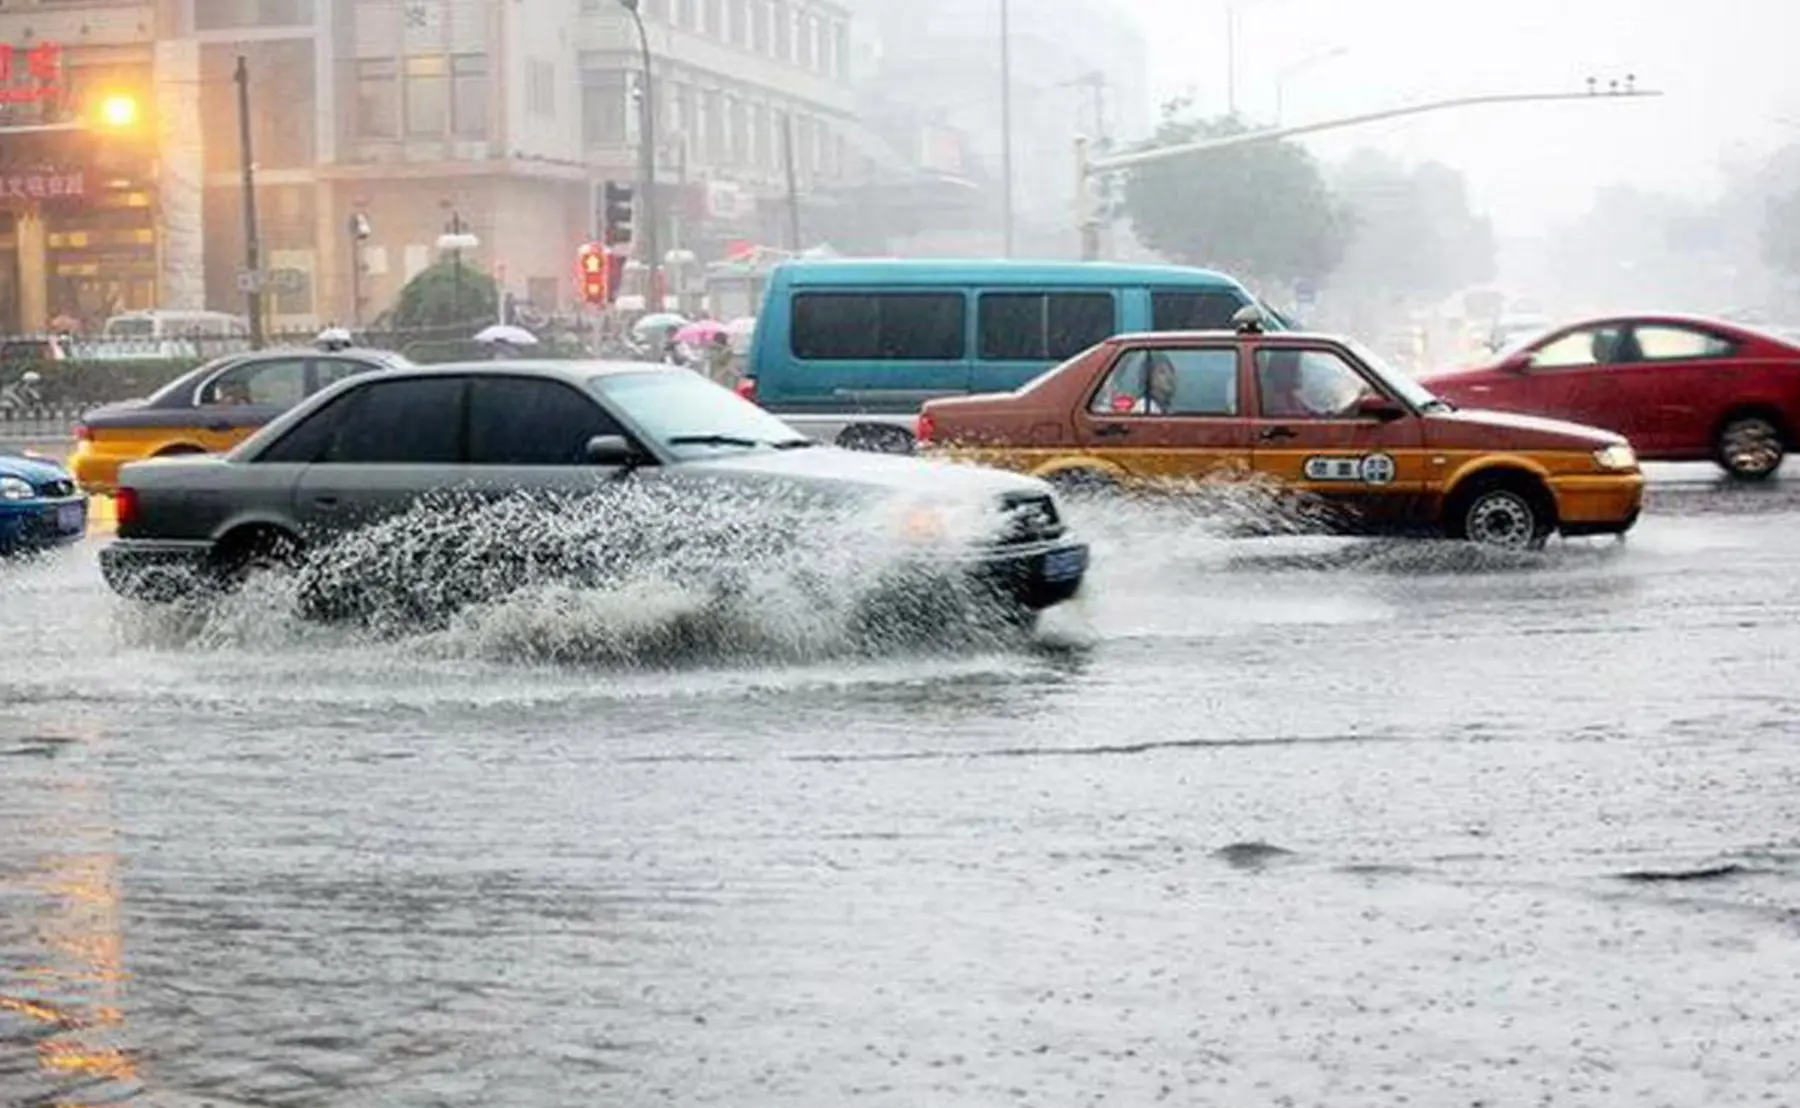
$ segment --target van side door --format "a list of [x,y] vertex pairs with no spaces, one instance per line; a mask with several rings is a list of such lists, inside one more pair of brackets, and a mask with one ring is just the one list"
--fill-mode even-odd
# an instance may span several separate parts
[[1120,304],[1117,289],[1061,289],[1040,291],[1007,289],[976,292],[975,353],[968,386],[972,393],[1008,392],[1120,331]]

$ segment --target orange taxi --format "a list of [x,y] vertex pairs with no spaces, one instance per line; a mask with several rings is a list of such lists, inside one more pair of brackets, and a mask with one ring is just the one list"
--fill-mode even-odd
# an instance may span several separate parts
[[381,350],[294,348],[229,355],[201,365],[146,398],[107,405],[86,412],[75,428],[76,448],[67,463],[78,484],[87,492],[111,495],[116,489],[119,469],[125,463],[155,456],[222,452],[230,449],[303,399],[344,377],[412,364],[399,354]]
[[1116,487],[1260,474],[1329,505],[1331,530],[1426,531],[1505,548],[1540,546],[1549,535],[1623,534],[1635,524],[1641,509],[1645,481],[1628,440],[1601,428],[1526,416],[1455,408],[1350,338],[1262,330],[1254,307],[1240,313],[1236,331],[1120,335],[1106,340],[1013,392],[928,401],[918,419],[920,450],[1043,477],[1066,487]]

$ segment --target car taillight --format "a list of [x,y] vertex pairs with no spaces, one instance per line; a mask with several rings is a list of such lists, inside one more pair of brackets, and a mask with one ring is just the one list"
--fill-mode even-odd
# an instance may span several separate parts
[[92,435],[90,428],[84,424],[77,424],[74,428],[74,438],[79,442],[91,441]]
[[734,390],[737,395],[752,402],[756,402],[756,378],[744,376],[739,378],[735,385]]
[[928,411],[922,411],[917,418],[915,429],[915,441],[919,444],[924,445],[932,442],[935,434],[935,419]]
[[119,487],[114,496],[114,510],[116,523],[119,528],[128,527],[135,523],[138,513],[138,495],[134,489],[127,487]]

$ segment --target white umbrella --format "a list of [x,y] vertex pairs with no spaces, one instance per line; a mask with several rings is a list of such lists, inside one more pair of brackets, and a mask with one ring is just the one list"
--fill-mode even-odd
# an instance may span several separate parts
[[740,353],[746,352],[750,346],[755,329],[756,317],[740,317],[730,321],[725,328],[729,343],[734,350]]
[[651,331],[670,330],[681,327],[690,321],[678,313],[662,312],[647,315],[635,322],[632,327],[633,332],[640,335]]
[[485,328],[474,336],[474,341],[480,343],[503,343],[514,346],[533,346],[538,344],[539,340],[534,334],[518,326],[507,324],[494,324]]

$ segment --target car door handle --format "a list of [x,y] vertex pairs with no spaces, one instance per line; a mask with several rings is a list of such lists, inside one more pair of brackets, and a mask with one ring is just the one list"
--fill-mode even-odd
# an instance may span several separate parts
[[227,432],[231,430],[231,424],[227,421],[222,419],[218,419],[209,422],[205,425],[207,430],[215,432]]
[[1094,432],[1095,437],[1121,437],[1129,434],[1129,427],[1121,424],[1104,424],[1097,427]]
[[1266,428],[1259,434],[1262,441],[1273,441],[1297,437],[1297,432],[1290,428],[1283,426]]
[[325,495],[320,495],[313,498],[313,504],[317,507],[326,510],[335,509],[339,503],[339,499],[337,496]]

